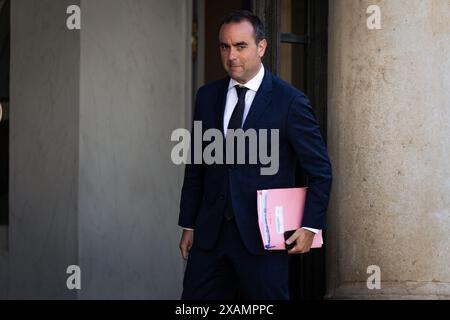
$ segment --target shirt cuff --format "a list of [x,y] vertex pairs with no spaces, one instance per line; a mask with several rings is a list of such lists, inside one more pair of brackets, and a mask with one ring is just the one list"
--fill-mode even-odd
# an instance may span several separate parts
[[304,227],[302,227],[302,228],[310,231],[316,234],[320,231],[319,229]]
[[183,227],[184,230],[189,230],[193,231],[195,229],[189,228],[187,228]]

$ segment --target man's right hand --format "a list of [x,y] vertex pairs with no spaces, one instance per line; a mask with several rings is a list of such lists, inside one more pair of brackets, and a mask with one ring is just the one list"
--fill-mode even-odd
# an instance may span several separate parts
[[194,231],[192,230],[188,230],[184,229],[182,233],[182,234],[179,246],[180,250],[181,250],[181,254],[184,260],[188,259],[189,252],[193,244]]

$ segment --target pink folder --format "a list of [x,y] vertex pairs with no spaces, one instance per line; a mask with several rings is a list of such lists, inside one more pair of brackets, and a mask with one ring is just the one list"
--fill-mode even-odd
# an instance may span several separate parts
[[[284,232],[300,228],[304,210],[307,188],[286,188],[282,189],[257,190],[258,219],[260,231],[265,250],[286,250],[285,245]],[[311,248],[319,248],[323,245],[322,233],[320,230],[314,238]]]

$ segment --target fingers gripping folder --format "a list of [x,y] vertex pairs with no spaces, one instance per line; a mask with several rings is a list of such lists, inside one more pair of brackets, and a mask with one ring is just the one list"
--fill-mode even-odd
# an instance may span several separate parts
[[[303,217],[307,188],[286,188],[282,189],[257,190],[257,196],[258,218],[259,227],[265,250],[286,250],[285,240],[293,234],[296,230],[300,228]],[[319,231],[314,238],[311,248],[320,248],[323,244],[322,232]]]

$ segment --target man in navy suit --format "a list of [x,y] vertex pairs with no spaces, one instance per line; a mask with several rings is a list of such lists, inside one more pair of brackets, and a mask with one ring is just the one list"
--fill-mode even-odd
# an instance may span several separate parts
[[[237,293],[244,299],[289,299],[288,278],[288,254],[307,253],[310,249],[315,233],[325,227],[325,218],[331,186],[331,165],[315,116],[308,99],[302,92],[271,74],[261,63],[267,44],[264,33],[264,28],[259,18],[246,11],[235,11],[223,19],[219,34],[221,58],[229,77],[207,84],[197,91],[194,120],[202,122],[202,133],[209,129],[221,130],[224,141],[228,137],[227,132],[233,130],[278,130],[278,140],[275,146],[269,138],[267,148],[273,152],[277,147],[278,165],[275,174],[263,175],[261,169],[268,164],[263,162],[238,164],[229,162],[208,164],[204,162],[186,165],[180,205],[179,225],[184,228],[180,242],[181,254],[187,262],[183,284],[182,299],[233,299]],[[270,251],[264,250],[259,230],[257,214],[257,190],[295,187],[295,169],[298,161],[308,176],[308,188],[302,225],[287,241],[296,245],[288,251]],[[202,141],[201,151],[209,144]],[[191,152],[197,139],[192,138]],[[251,150],[246,144],[245,151]]]

